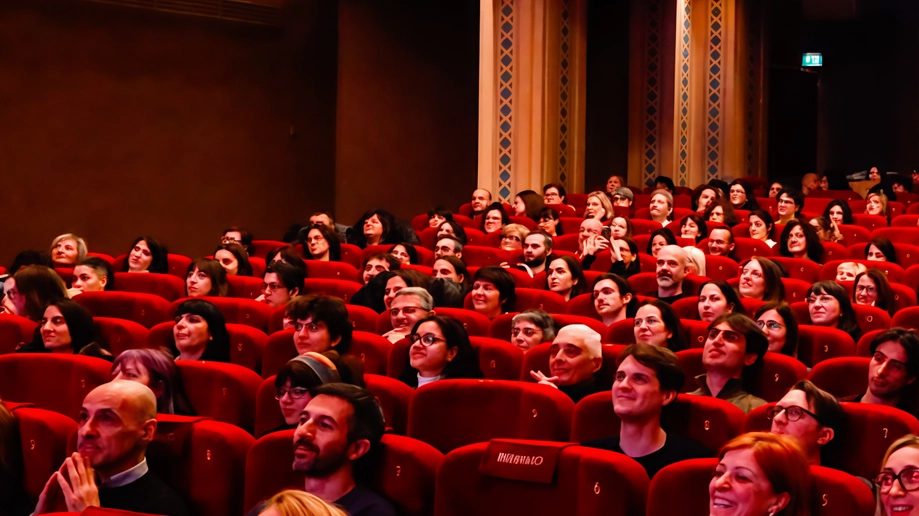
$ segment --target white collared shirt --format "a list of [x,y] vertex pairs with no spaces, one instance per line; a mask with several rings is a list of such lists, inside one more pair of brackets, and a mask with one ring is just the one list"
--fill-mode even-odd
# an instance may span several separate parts
[[418,386],[419,388],[423,386],[424,385],[435,382],[441,378],[441,376],[439,375],[432,377],[422,377],[419,372],[418,377]]
[[148,466],[145,458],[139,463],[130,469],[114,475],[107,480],[102,481],[101,487],[106,488],[113,488],[125,486],[136,481],[145,475],[148,471]]

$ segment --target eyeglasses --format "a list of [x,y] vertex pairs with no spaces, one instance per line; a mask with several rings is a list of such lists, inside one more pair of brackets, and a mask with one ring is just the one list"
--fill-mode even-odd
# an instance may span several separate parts
[[224,244],[235,243],[240,243],[240,241],[235,239],[235,238],[225,236],[221,238],[221,242]]
[[714,328],[709,330],[708,335],[708,340],[712,340],[716,339],[720,335],[722,335],[723,341],[731,343],[738,343],[742,341],[743,335],[737,332],[730,330],[723,330]]
[[275,399],[279,400],[287,394],[292,399],[301,399],[309,393],[309,389],[301,387],[294,387],[292,388],[282,387],[277,389]]
[[261,291],[274,291],[283,290],[286,288],[282,285],[277,283],[261,283]]
[[756,321],[757,326],[761,329],[767,329],[773,331],[778,330],[786,326],[776,321],[770,320],[765,321]]
[[897,474],[890,472],[882,472],[874,478],[874,483],[880,488],[881,492],[887,493],[893,485],[894,481],[898,481],[902,489],[907,492],[919,490],[919,468],[911,467],[906,467]]
[[447,342],[446,340],[435,335],[430,333],[422,335],[412,333],[409,337],[412,342],[415,343],[420,341],[423,346],[427,347],[431,346],[437,342]]
[[860,285],[855,288],[856,292],[861,293],[866,293],[870,294],[875,292],[875,288],[871,286],[861,285]]
[[389,310],[389,315],[392,317],[396,317],[401,312],[407,316],[410,316],[414,314],[418,311],[423,310],[421,307],[407,306],[400,308],[396,307]]
[[527,337],[533,337],[537,332],[541,332],[541,330],[534,328],[512,328],[512,336],[517,337],[521,332]]
[[767,418],[771,420],[784,411],[788,421],[798,421],[806,414],[810,416],[819,422],[817,415],[801,407],[793,405],[792,406],[784,407],[777,405],[767,410]]

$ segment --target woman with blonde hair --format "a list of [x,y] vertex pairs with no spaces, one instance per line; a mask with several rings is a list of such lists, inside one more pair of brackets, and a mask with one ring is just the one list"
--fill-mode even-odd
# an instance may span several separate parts
[[[909,434],[894,442],[888,449],[882,461],[881,471],[873,480],[878,489],[877,508],[874,516],[890,516],[894,514],[913,515],[919,512],[919,437]],[[909,508],[909,511],[903,511],[902,508]]]
[[614,216],[614,212],[612,204],[609,197],[604,193],[600,191],[594,191],[589,194],[587,199],[585,211],[583,217],[586,219],[595,219],[605,223]]
[[54,239],[50,247],[50,253],[55,267],[74,267],[75,264],[86,257],[88,250],[85,240],[76,235],[71,233],[67,233],[59,236]]
[[303,491],[290,489],[280,492],[266,501],[258,516],[348,516],[346,512],[314,495]]

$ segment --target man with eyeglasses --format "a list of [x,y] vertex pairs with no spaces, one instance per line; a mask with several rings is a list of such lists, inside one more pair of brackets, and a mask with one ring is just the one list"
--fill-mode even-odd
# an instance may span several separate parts
[[221,240],[222,244],[236,243],[242,245],[247,252],[251,254],[251,250],[250,248],[253,238],[253,234],[242,228],[233,226],[226,229],[223,233]]
[[587,441],[582,445],[622,453],[634,459],[645,468],[650,479],[663,467],[682,460],[711,457],[712,452],[696,441],[665,431],[661,426],[661,415],[665,407],[675,400],[684,383],[684,375],[678,357],[668,348],[633,343],[620,353],[618,358],[619,366],[616,372],[612,389],[612,401],[615,414],[620,420],[620,435]]
[[617,214],[624,213],[631,213],[631,208],[634,201],[634,194],[628,187],[619,187],[614,192],[612,196],[612,202],[614,209]]
[[406,338],[410,335],[412,329],[417,322],[434,314],[434,300],[430,293],[423,288],[417,287],[406,287],[396,292],[390,305],[389,314],[393,329],[382,336],[394,343]]
[[435,260],[445,256],[454,256],[459,259],[462,259],[463,244],[459,240],[452,236],[445,236],[437,240],[434,250]]
[[273,308],[284,306],[304,289],[305,271],[284,262],[278,261],[266,268],[261,287],[262,295],[255,299]]
[[776,198],[776,209],[777,219],[774,224],[786,224],[792,220],[799,218],[804,204],[804,197],[799,190],[787,187],[779,192]]
[[726,228],[714,228],[709,232],[708,253],[711,256],[724,256],[736,260],[736,257],[734,256],[735,242],[732,231]]
[[291,319],[294,325],[293,341],[299,356],[311,351],[320,353],[333,349],[342,355],[348,353],[352,339],[353,326],[344,303],[340,298],[319,294],[305,296],[298,296],[289,302],[285,311],[285,316]]
[[558,389],[567,395],[576,403],[588,395],[605,391],[608,387],[598,378],[602,365],[602,347],[600,335],[585,324],[572,324],[559,330],[549,349],[549,365],[550,377],[539,371],[530,371],[531,376],[540,384],[550,386]]
[[916,379],[919,374],[919,336],[913,331],[902,328],[893,328],[879,334],[871,343],[869,349],[872,355],[868,370],[868,387],[865,394],[843,398],[839,401],[878,404],[901,409],[913,415],[919,415],[919,392]]
[[544,198],[544,204],[558,204],[562,205],[566,204],[566,199],[567,195],[565,189],[561,184],[551,183],[543,186]]
[[556,324],[553,318],[546,312],[540,309],[528,309],[523,312],[513,317],[511,335],[510,341],[517,346],[526,351],[544,342],[550,342],[554,340],[556,333]]
[[749,380],[748,371],[762,361],[768,346],[767,337],[754,321],[744,315],[735,313],[729,313],[721,315],[710,324],[707,338],[703,348],[702,361],[706,373],[694,378],[699,388],[690,395],[711,396],[728,401],[747,413],[757,407],[766,404],[766,401],[746,391],[744,382]]
[[801,380],[795,384],[777,404],[768,410],[767,415],[771,421],[771,432],[791,438],[797,442],[811,465],[821,465],[821,452],[826,445],[834,439],[836,430],[841,429],[845,420],[845,414],[834,396],[820,389],[809,380]]

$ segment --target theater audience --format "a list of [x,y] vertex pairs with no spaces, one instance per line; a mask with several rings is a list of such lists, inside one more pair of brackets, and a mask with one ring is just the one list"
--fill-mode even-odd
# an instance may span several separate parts
[[822,263],[824,250],[820,240],[813,226],[803,223],[796,219],[793,219],[786,224],[779,241],[779,255],[786,257],[790,257],[802,259],[809,259],[819,264]]
[[836,199],[829,202],[826,207],[823,216],[830,220],[837,226],[845,224],[849,225],[853,224],[853,218],[850,206],[843,200]]
[[881,471],[873,480],[878,490],[878,499],[877,516],[892,516],[896,514],[906,514],[913,515],[919,502],[919,475],[919,437],[913,434],[907,434],[894,442],[887,450],[881,464]]
[[433,278],[418,271],[412,270],[399,270],[394,273],[387,281],[383,290],[383,296],[382,300],[385,308],[389,309],[393,298],[397,292],[404,288],[411,287],[421,287],[426,289],[430,287]]
[[471,200],[471,204],[472,212],[470,213],[470,217],[474,217],[482,214],[485,210],[492,202],[492,195],[488,190],[479,188],[479,189],[474,190]]
[[349,516],[346,512],[314,495],[306,492],[290,489],[281,492],[273,496],[263,504],[257,507],[258,512],[248,513],[253,516]]
[[111,264],[107,261],[101,258],[95,257],[87,257],[77,263],[73,271],[71,286],[69,292],[71,296],[84,292],[97,291],[109,291],[114,290],[115,282],[115,277]]
[[820,216],[809,219],[808,223],[813,227],[816,232],[820,242],[834,242],[845,246],[844,238],[843,236],[834,223],[825,217]]
[[616,216],[611,219],[609,224],[610,230],[610,239],[620,239],[633,236],[634,229],[631,221],[628,217],[622,216]]
[[738,291],[741,297],[761,300],[765,303],[782,301],[785,296],[785,290],[781,279],[783,275],[781,269],[771,260],[761,257],[753,257],[740,264],[740,278],[738,284]]
[[54,238],[50,247],[50,254],[55,268],[67,268],[72,267],[78,262],[86,257],[88,250],[85,240],[71,233],[67,233]]
[[35,322],[40,321],[44,314],[46,307],[52,302],[68,297],[67,289],[62,279],[51,269],[42,265],[29,265],[18,270],[13,276],[13,281],[5,286],[4,309],[9,313],[27,318]]
[[361,267],[362,275],[362,281],[365,285],[375,276],[383,272],[400,270],[401,266],[401,262],[393,256],[387,253],[375,253],[365,258]]
[[567,193],[565,188],[561,184],[555,183],[551,183],[543,186],[543,200],[544,204],[556,204],[563,205],[567,204]]
[[721,196],[721,191],[717,188],[710,185],[700,185],[694,189],[691,199],[691,207],[695,213],[700,215],[706,211],[710,204]]
[[509,341],[525,351],[529,350],[543,342],[550,342],[554,340],[556,333],[556,322],[548,313],[540,309],[528,309],[514,316],[512,320],[512,328]]
[[96,329],[91,315],[80,305],[71,299],[63,298],[57,298],[50,302],[44,312],[38,327],[38,338],[18,349],[19,353],[51,353],[78,354],[96,357],[111,361],[113,355],[96,342]]
[[438,228],[444,221],[453,221],[453,215],[451,211],[441,206],[438,206],[433,209],[428,211],[427,215],[428,217],[428,227]]
[[767,194],[769,198],[776,198],[781,190],[785,188],[783,184],[779,182],[772,182],[769,187]]
[[341,257],[341,241],[337,232],[333,229],[321,224],[316,224],[299,233],[299,240],[304,252],[304,258],[308,260],[325,261],[340,261]]
[[648,296],[655,297],[669,304],[688,296],[683,290],[683,281],[688,272],[686,251],[678,246],[669,244],[658,251],[656,271],[658,288],[656,292],[649,292]]
[[175,360],[194,360],[224,362],[230,362],[229,337],[224,316],[214,304],[204,300],[192,299],[181,303],[176,310],[176,324],[173,328],[174,346],[177,351]]
[[418,321],[412,329],[409,339],[412,343],[403,372],[399,377],[400,381],[413,388],[419,388],[442,379],[473,378],[481,378],[482,374],[477,362],[477,357],[470,343],[469,337],[463,323],[451,317],[433,315]]
[[221,244],[215,251],[214,258],[226,271],[226,276],[252,276],[253,271],[246,250],[240,245],[233,242],[228,244]]
[[196,415],[185,393],[181,376],[178,372],[172,356],[167,350],[160,348],[126,349],[115,358],[112,367],[112,380],[122,380],[139,382],[152,390],[156,398],[156,412],[162,414],[173,414],[191,416]]
[[808,173],[803,176],[801,182],[801,193],[806,196],[818,189],[818,182],[819,176],[815,173]]
[[686,275],[706,276],[706,258],[704,253],[702,250],[692,246],[682,247],[686,257]]
[[628,187],[618,187],[613,191],[612,198],[612,203],[615,210],[621,208],[621,212],[626,215],[629,215],[634,201],[634,194]]
[[699,387],[692,395],[711,396],[728,401],[747,413],[751,410],[766,403],[766,401],[747,392],[745,385],[761,364],[768,345],[767,337],[752,320],[744,315],[729,313],[721,316],[710,324],[708,335],[703,348],[702,361],[706,373],[696,377],[696,382]]
[[614,195],[615,191],[620,188],[625,186],[625,181],[623,177],[619,175],[614,175],[609,176],[607,181],[605,190],[609,195]]
[[865,260],[874,261],[888,262],[896,264],[897,260],[896,252],[893,244],[889,239],[882,237],[873,237],[865,247]]
[[706,322],[711,322],[724,313],[736,313],[745,314],[744,308],[737,294],[732,287],[722,280],[711,280],[702,284],[699,289],[698,298],[698,311],[699,319]]
[[814,325],[840,329],[851,335],[856,343],[863,334],[857,323],[854,310],[844,287],[833,281],[818,281],[809,288],[806,295],[806,299],[811,321]]
[[[347,242],[347,234],[351,227],[342,224],[336,223],[330,212],[324,211],[319,212],[314,212],[309,219],[309,226],[306,228],[316,225],[324,226],[332,230],[337,236],[339,241],[343,242]],[[301,232],[298,236],[298,240],[303,241],[301,228]],[[304,245],[304,253],[306,249]]]
[[412,329],[418,321],[426,318],[434,314],[434,299],[428,291],[419,287],[406,287],[394,292],[389,308],[390,321],[393,329],[382,335],[393,343],[409,337]]
[[496,202],[488,206],[481,218],[479,229],[486,234],[498,231],[511,222],[501,203]]
[[223,266],[218,261],[205,258],[200,258],[193,261],[189,266],[186,273],[186,296],[190,297],[209,296],[222,297],[226,296],[228,291],[227,274]]
[[516,300],[515,285],[512,276],[502,268],[494,266],[487,266],[478,269],[474,275],[472,289],[470,293],[473,309],[491,319],[503,313],[514,311]]
[[769,213],[763,210],[755,210],[748,215],[749,235],[751,239],[759,240],[766,243],[771,249],[777,244],[772,238],[774,231],[774,223],[773,219]]
[[268,252],[265,259],[268,266],[272,265],[278,262],[282,262],[297,268],[306,274],[306,268],[305,263],[299,254],[297,253],[292,245],[286,245],[284,246],[276,247]]
[[131,245],[122,269],[123,272],[147,272],[165,274],[169,272],[168,257],[166,248],[160,244],[154,239],[148,236],[139,236]]
[[657,176],[655,179],[655,189],[662,189],[672,194],[675,192],[675,186],[673,181],[670,177],[664,176]]
[[692,239],[697,243],[708,236],[708,230],[704,220],[699,215],[691,214],[683,218],[680,223],[681,238]]
[[569,256],[559,256],[551,259],[546,270],[546,289],[562,296],[567,301],[586,291],[587,283],[580,264],[573,258]]
[[299,355],[312,351],[321,353],[333,349],[341,355],[349,353],[352,337],[353,327],[345,304],[340,298],[319,294],[311,294],[306,296],[299,296],[290,301],[286,306],[285,315],[292,320],[295,332],[293,336],[294,345]]
[[677,315],[669,304],[657,299],[650,299],[640,303],[635,314],[633,323],[634,327],[633,332],[636,343],[664,347],[674,352],[683,350],[687,347],[679,320]]
[[549,376],[539,371],[530,371],[530,376],[540,384],[556,388],[568,396],[576,403],[588,395],[605,391],[608,386],[602,377],[602,347],[600,335],[586,325],[574,324],[561,328],[557,333],[549,349]]
[[80,424],[76,440],[77,450],[66,459],[60,469],[54,472],[42,491],[33,514],[38,515],[54,512],[56,500],[64,500],[68,512],[81,512],[91,506],[137,512],[183,516],[192,514],[185,502],[171,488],[149,471],[145,456],[148,445],[152,442],[157,428],[156,411],[156,397],[150,389],[139,382],[116,380],[95,388],[84,398],[80,414]]
[[[611,253],[610,255],[611,265],[609,272],[626,278],[630,277],[641,272],[641,266],[639,257],[637,244],[632,238],[622,237],[623,238],[611,240],[609,248]],[[588,256],[583,260],[582,265],[585,270],[590,268],[593,262],[592,256]]]
[[859,273],[855,278],[852,296],[852,302],[859,305],[875,306],[888,312],[893,317],[896,311],[896,306],[894,300],[894,294],[887,276],[881,271],[877,269],[867,269],[866,272]]
[[834,396],[822,390],[808,380],[799,380],[779,402],[768,410],[767,416],[771,421],[771,433],[778,435],[782,435],[795,441],[804,453],[810,465],[821,465],[821,451],[835,438],[835,432],[842,429],[846,421],[845,414]]
[[872,357],[868,367],[868,388],[864,394],[843,398],[839,401],[845,401],[884,405],[901,409],[915,416],[919,413],[919,396],[917,396],[917,375],[919,375],[919,336],[913,331],[902,328],[892,328],[877,335],[870,344],[869,349]]
[[285,430],[296,428],[301,412],[311,399],[310,390],[320,385],[341,382],[364,387],[362,370],[353,370],[343,362],[337,352],[329,350],[323,353],[309,352],[291,359],[278,372],[274,380],[275,394],[284,423],[270,432]]
[[837,273],[836,280],[837,282],[848,281],[855,281],[857,275],[867,271],[867,267],[863,264],[855,262],[845,262],[837,265]]
[[711,515],[728,514],[755,516],[811,516],[813,479],[805,456],[794,440],[764,432],[751,432],[732,439],[719,451],[719,463],[713,472],[709,487],[710,511]]
[[436,238],[439,240],[447,236],[455,237],[462,245],[467,245],[467,236],[465,230],[462,225],[461,225],[455,221],[446,221],[440,225],[436,234]]
[[464,294],[469,288],[469,275],[465,265],[461,260],[453,256],[445,256],[436,259],[433,265],[433,273],[434,278],[449,280],[461,285]]
[[388,249],[388,253],[398,259],[402,265],[420,264],[417,251],[413,245],[406,243],[402,243],[394,245]]
[[865,215],[876,215],[888,218],[888,197],[882,192],[873,192],[868,194],[866,201]]
[[797,357],[798,337],[798,323],[790,306],[783,301],[764,303],[755,313],[757,325],[767,335],[768,346],[767,350],[793,357]]
[[627,279],[614,274],[604,273],[595,280],[592,289],[594,308],[604,324],[609,325],[634,315],[637,308],[637,299],[633,290]]
[[679,360],[673,352],[664,348],[633,343],[620,353],[612,389],[612,400],[614,411],[620,420],[619,435],[586,442],[582,445],[622,453],[636,460],[646,471],[651,479],[663,467],[683,460],[708,457],[713,454],[699,443],[675,433],[668,433],[661,426],[661,414],[676,398],[684,383],[684,375]]
[[703,215],[703,219],[710,223],[720,223],[733,228],[737,223],[737,216],[728,198],[724,197],[720,197],[710,203]]
[[285,262],[277,261],[266,268],[261,287],[262,294],[255,300],[264,303],[273,308],[278,308],[284,306],[293,298],[304,292],[304,286],[305,276],[304,271]]

